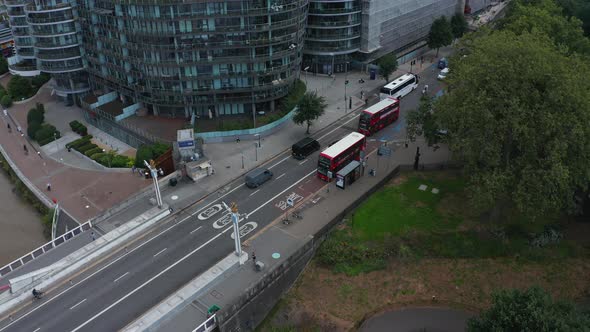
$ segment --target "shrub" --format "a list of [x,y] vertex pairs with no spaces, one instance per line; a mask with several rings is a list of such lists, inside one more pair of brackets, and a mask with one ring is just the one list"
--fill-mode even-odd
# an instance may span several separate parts
[[94,154],[90,156],[91,159],[96,161],[100,163],[101,158],[107,154],[105,153],[103,153],[101,149],[101,152],[97,153]]
[[69,123],[71,129],[75,132],[82,136],[86,136],[87,134],[87,127],[78,121],[76,120],[73,121]]
[[66,144],[66,148],[75,148],[84,144],[87,144],[90,140],[93,137],[89,135],[87,136],[86,136],[71,142]]
[[37,107],[30,109],[27,114],[27,122],[28,124],[35,123],[39,123],[39,124],[43,123],[44,119],[44,110],[41,110]]
[[83,153],[88,157],[90,157],[95,154],[98,153],[102,152],[102,149],[99,147],[95,147],[97,148],[93,148],[86,151]]
[[126,167],[128,161],[128,157],[121,155],[117,155],[113,157],[111,161],[111,167],[115,168],[121,168]]
[[8,95],[3,95],[0,99],[0,104],[5,107],[10,107],[12,104],[12,98]]
[[4,74],[4,73],[8,72],[8,63],[6,59],[2,55],[0,58],[0,75]]
[[27,133],[27,134],[31,139],[35,139],[37,131],[38,131],[42,128],[42,124],[39,122],[33,122],[28,124]]
[[12,96],[14,100],[19,100],[28,98],[33,95],[33,88],[29,79],[23,77],[18,75],[14,75],[10,80],[7,86],[8,88],[8,93]]
[[94,148],[98,147],[97,145],[92,143],[87,143],[89,144],[86,144],[76,148],[76,150],[80,152],[80,153],[84,153],[89,150]]
[[44,84],[49,81],[51,77],[50,75],[45,73],[40,73],[42,74],[32,77],[31,82],[32,85],[35,90],[37,90]]
[[135,165],[138,167],[143,167],[144,163],[143,164],[144,160],[148,161],[148,163],[150,159],[154,159],[153,154],[153,152],[150,145],[143,145],[138,148],[138,149],[136,153],[136,161]]
[[40,130],[38,130],[35,134],[35,140],[39,142],[48,139],[53,139],[55,137],[59,138],[60,137],[59,133],[54,126],[47,124],[42,124]]

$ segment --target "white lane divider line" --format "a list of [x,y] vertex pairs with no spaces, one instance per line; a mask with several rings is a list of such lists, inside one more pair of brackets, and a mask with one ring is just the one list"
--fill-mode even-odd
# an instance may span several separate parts
[[197,231],[201,228],[203,227],[201,226],[199,226],[199,227],[190,232],[190,234],[192,234]]
[[255,191],[248,196],[252,196],[261,190],[259,189]]
[[129,274],[129,272],[126,272],[126,273],[122,275],[114,280],[115,283],[122,278]]
[[203,244],[186,255],[176,262],[169,266],[165,269],[142,284],[121,298],[90,318],[86,321],[71,331],[71,332],[75,332],[80,330],[91,322],[97,318],[135,293],[147,285],[185,260],[196,252],[200,250],[221,236],[228,231],[233,229],[233,226],[230,226]]
[[157,253],[152,257],[154,257],[158,256],[158,255],[167,250],[167,248],[165,248],[163,249]]
[[315,174],[318,171],[314,169],[314,170],[307,174],[287,188],[270,199],[246,215],[249,217],[256,212],[265,206],[269,203],[273,201],[280,196],[284,194],[284,193],[300,183],[302,181],[311,175]]
[[33,331],[34,332],[36,332],[40,330],[40,328],[38,328]]
[[277,180],[286,175],[286,173],[284,173],[282,174],[276,178],[274,179]]
[[305,160],[299,163],[299,165],[302,165],[308,161],[310,159],[305,159]]
[[357,118],[360,115],[356,115],[349,120],[345,122],[341,125],[330,131],[317,139],[319,141],[328,135],[337,130],[341,128],[345,125],[349,123],[351,121]]
[[289,155],[273,165],[269,167],[268,168],[268,169],[272,169],[274,167],[278,165],[284,161],[290,158],[291,156]]
[[83,300],[71,307],[70,310],[71,310],[83,303],[88,299],[83,299]]

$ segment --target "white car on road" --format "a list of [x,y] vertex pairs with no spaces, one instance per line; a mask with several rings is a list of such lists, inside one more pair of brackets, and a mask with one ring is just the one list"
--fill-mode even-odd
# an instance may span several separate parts
[[437,77],[440,80],[444,80],[448,74],[449,73],[449,69],[448,67],[443,69],[442,69]]

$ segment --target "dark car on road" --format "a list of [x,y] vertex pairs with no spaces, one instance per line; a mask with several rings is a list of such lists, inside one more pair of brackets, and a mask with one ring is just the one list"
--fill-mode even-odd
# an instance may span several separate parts
[[270,179],[273,175],[273,174],[270,170],[262,168],[257,168],[248,173],[245,177],[245,183],[247,187],[252,188],[256,188],[258,187]]
[[320,145],[317,141],[309,137],[307,137],[292,145],[292,154],[294,158],[300,160],[304,159],[312,153],[320,149]]

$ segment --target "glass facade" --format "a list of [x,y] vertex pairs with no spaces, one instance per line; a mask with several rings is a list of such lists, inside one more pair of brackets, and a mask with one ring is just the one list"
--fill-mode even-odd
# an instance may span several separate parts
[[84,46],[88,63],[89,82],[94,90],[101,89],[105,92],[116,90],[128,102],[142,102],[149,111],[159,116],[186,117],[193,113],[199,116],[239,114],[273,110],[276,99],[283,97],[299,74],[308,0],[239,0],[218,2],[190,1],[112,1],[80,0],[78,7]]
[[343,72],[348,70],[347,63],[351,61],[351,55],[359,50],[361,33],[361,7],[360,0],[340,0],[336,1],[310,0],[303,63],[303,67],[309,67],[309,71],[326,74]]

